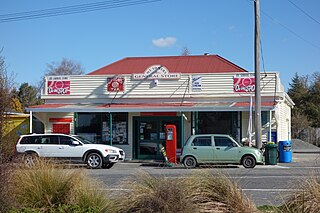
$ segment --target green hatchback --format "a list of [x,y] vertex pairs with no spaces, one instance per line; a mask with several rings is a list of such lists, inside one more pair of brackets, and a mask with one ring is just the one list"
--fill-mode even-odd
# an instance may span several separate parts
[[240,164],[247,168],[254,168],[256,164],[263,164],[263,155],[261,150],[251,147],[244,146],[235,141],[231,136],[222,134],[201,134],[199,135],[193,135],[188,139],[184,145],[180,159],[186,168],[193,168],[201,164],[207,164],[211,163],[220,164]]

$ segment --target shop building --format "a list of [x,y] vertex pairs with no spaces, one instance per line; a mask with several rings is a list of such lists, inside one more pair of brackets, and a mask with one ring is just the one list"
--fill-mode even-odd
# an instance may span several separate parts
[[[254,99],[255,81],[254,74],[217,55],[201,55],[196,56],[140,57],[125,58],[85,75],[67,76],[47,76],[43,88],[41,97],[46,103],[28,108],[29,113],[43,122],[47,134],[55,132],[80,135],[98,143],[110,144],[122,148],[126,153],[127,159],[161,159],[160,146],[165,144],[165,125],[174,124],[177,129],[178,150],[191,134],[214,133],[229,134],[239,141],[249,137],[254,145],[254,112]],[[285,91],[280,79],[278,72],[261,73],[261,97],[262,141],[273,141],[290,140],[291,118],[291,109],[294,104]]]

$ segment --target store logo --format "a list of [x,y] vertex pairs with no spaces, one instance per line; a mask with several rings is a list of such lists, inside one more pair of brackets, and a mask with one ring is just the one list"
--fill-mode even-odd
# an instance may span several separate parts
[[164,66],[160,65],[152,65],[146,69],[144,73],[138,74],[132,74],[132,79],[135,80],[139,80],[146,79],[146,80],[161,79],[174,80],[182,78],[180,73],[170,73],[168,69]]
[[48,95],[69,95],[70,93],[70,81],[68,76],[50,76],[46,78],[48,79],[47,83],[47,91]]
[[234,92],[241,93],[246,93],[255,92],[255,79],[254,77],[249,75],[247,76],[239,76],[235,75],[233,79],[234,85]]
[[107,84],[108,82],[107,88],[108,92],[120,92],[118,91],[122,92],[124,89],[124,78],[107,78]]

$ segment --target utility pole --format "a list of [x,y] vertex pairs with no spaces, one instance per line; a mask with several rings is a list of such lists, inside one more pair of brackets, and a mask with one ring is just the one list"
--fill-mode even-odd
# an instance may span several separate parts
[[254,47],[255,45],[254,51],[255,61],[254,59],[255,69],[255,139],[256,145],[259,149],[260,148],[262,147],[261,134],[262,136],[261,125],[261,103],[260,82],[260,0],[254,0],[255,20],[255,26]]

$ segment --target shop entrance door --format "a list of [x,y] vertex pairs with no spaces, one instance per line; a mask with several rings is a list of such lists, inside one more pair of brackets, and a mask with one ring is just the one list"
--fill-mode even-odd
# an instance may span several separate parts
[[134,117],[134,131],[133,135],[135,140],[134,141],[134,146],[135,148],[134,155],[136,159],[141,159],[162,160],[163,156],[160,150],[161,146],[165,146],[165,126],[168,124],[173,124],[177,126],[178,143],[179,145],[180,135],[180,117],[165,117],[148,116],[144,117]]

